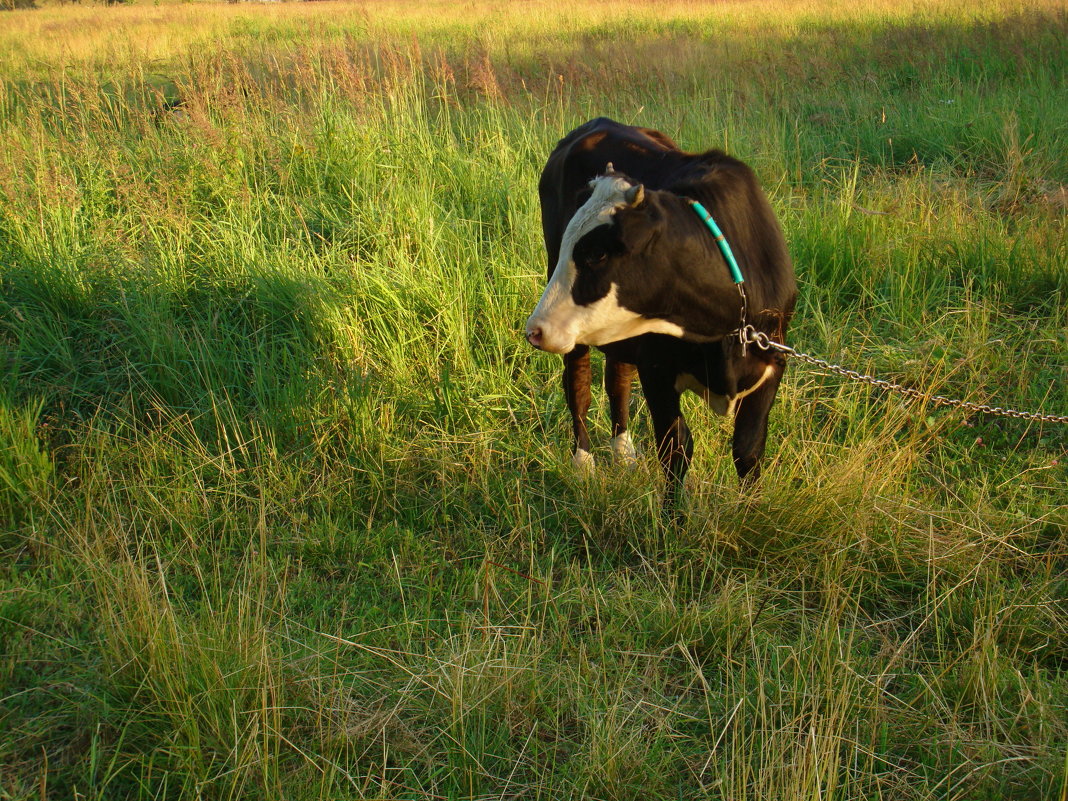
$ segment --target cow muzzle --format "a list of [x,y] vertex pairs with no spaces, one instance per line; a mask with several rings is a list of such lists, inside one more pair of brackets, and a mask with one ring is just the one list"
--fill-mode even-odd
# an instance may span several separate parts
[[529,344],[540,350],[553,353],[565,354],[573,350],[576,344],[574,338],[555,336],[551,328],[545,327],[532,317],[527,323],[525,336]]
[[529,344],[536,348],[540,349],[543,337],[543,330],[539,327],[535,327],[535,328],[527,330],[526,334],[526,338]]

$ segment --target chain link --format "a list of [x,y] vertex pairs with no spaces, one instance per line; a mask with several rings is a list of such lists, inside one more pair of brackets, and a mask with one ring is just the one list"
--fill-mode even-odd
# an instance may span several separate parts
[[790,347],[774,341],[765,333],[757,330],[751,325],[745,325],[738,330],[739,341],[744,346],[752,344],[764,350],[773,350],[814,366],[862,383],[866,383],[876,387],[939,406],[945,406],[962,409],[968,411],[1013,418],[1053,423],[1068,423],[1068,416],[1025,412],[950,398],[939,395],[930,395],[919,390],[867,375],[855,371],[796,350]]

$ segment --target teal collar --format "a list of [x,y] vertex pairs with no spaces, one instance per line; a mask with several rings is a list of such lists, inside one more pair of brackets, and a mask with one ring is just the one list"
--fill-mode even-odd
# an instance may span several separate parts
[[744,280],[739,266],[724,235],[710,214],[700,202],[690,199],[689,203],[714,236],[718,246],[727,264],[734,283],[741,284]]

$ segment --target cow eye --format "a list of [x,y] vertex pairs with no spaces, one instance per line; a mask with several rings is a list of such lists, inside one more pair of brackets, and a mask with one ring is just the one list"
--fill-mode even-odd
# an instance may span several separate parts
[[600,226],[583,237],[575,246],[574,255],[575,261],[591,269],[597,269],[605,266],[617,251],[618,244],[614,238],[614,230],[609,226]]
[[576,260],[590,267],[597,267],[602,266],[607,261],[609,256],[607,248],[596,244],[587,244],[580,252],[576,254],[577,258]]

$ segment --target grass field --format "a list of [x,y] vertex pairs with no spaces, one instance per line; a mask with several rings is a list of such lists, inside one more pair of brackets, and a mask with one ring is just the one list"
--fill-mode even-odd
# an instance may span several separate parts
[[848,2],[588,3],[441,1],[427,3],[57,6],[0,15],[0,799],[703,799],[1066,800],[1068,796],[1068,427],[934,410],[792,365],[773,413],[767,465],[758,493],[740,494],[729,455],[728,426],[689,397],[685,409],[698,438],[683,526],[664,525],[649,423],[636,401],[637,468],[610,465],[606,409],[596,405],[599,473],[585,482],[571,472],[569,420],[558,385],[559,360],[526,346],[520,332],[545,280],[535,182],[546,155],[565,132],[596,114],[662,129],[687,148],[725,147],[754,166],[782,220],[802,287],[790,343],[803,350],[928,391],[1016,408],[1068,415],[1068,7],[1062,2]]

